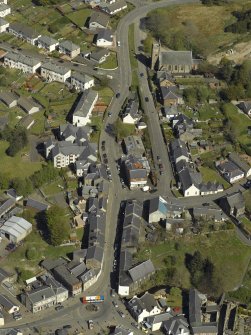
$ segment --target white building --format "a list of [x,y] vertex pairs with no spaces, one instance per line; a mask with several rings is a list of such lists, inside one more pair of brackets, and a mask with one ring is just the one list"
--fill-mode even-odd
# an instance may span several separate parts
[[0,312],[0,326],[4,326],[5,322],[3,314]]
[[123,0],[118,0],[109,4],[105,4],[102,6],[101,7],[102,10],[110,15],[114,15],[119,12],[127,8],[127,3]]
[[43,64],[41,67],[41,76],[50,82],[55,81],[57,81],[63,83],[69,78],[71,77],[71,69],[66,68],[66,67],[53,64],[48,62],[48,63]]
[[7,5],[3,3],[1,3],[0,6],[0,17],[4,17],[10,14],[11,12],[11,8]]
[[73,113],[73,122],[72,120],[73,125],[78,126],[84,126],[90,121],[90,117],[93,109],[98,99],[98,94],[97,92],[90,89],[90,90],[83,92],[75,109]]
[[41,34],[40,34],[34,29],[23,24],[17,23],[10,23],[8,31],[12,34],[18,38],[22,39],[29,43],[33,45],[36,45],[36,43],[39,37],[41,37]]
[[2,18],[0,18],[0,33],[4,32],[8,29],[9,25],[9,23],[5,20]]
[[41,63],[40,61],[30,57],[24,55],[11,52],[9,52],[5,55],[4,60],[4,65],[9,67],[18,69],[24,72],[25,73],[35,73],[37,69],[39,69],[41,65]]
[[85,91],[85,90],[89,89],[94,86],[94,78],[92,78],[87,75],[82,74],[77,72],[76,72],[72,74],[71,79],[71,85],[76,89],[81,91]]
[[76,56],[80,54],[80,47],[71,42],[71,41],[66,40],[61,42],[60,42],[58,46],[58,50],[59,52],[64,54],[70,57],[71,58],[75,58]]
[[130,312],[134,318],[138,323],[140,323],[147,317],[159,314],[161,313],[161,310],[157,303],[157,301],[153,298],[155,297],[147,292],[140,298],[136,296],[134,296],[128,303],[128,307]]
[[96,37],[96,45],[99,47],[109,47],[113,46],[113,35],[111,30],[107,29],[101,29],[98,33]]
[[32,98],[27,98],[24,96],[19,98],[17,103],[20,108],[22,109],[29,115],[39,112],[40,108],[39,107]]
[[32,232],[32,224],[20,217],[12,216],[0,227],[0,233],[1,237],[5,237],[14,243],[17,243],[21,241]]
[[57,46],[58,46],[59,42],[56,40],[48,36],[42,36],[38,38],[37,43],[37,47],[45,49],[50,52],[55,51]]
[[20,307],[7,297],[6,295],[0,294],[0,304],[5,311],[9,314],[13,314],[14,312],[18,312],[20,308]]

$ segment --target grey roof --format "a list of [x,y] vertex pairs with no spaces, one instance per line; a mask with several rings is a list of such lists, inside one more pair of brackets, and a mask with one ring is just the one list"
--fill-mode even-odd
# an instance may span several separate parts
[[16,304],[5,295],[4,294],[0,294],[0,306],[1,304],[4,308],[8,309],[10,309],[14,306],[17,306],[17,304]]
[[72,72],[71,78],[73,78],[82,83],[84,83],[88,82],[95,79],[93,79],[93,78],[85,74],[83,74],[78,72],[74,72],[73,74]]
[[122,245],[124,244],[128,244],[132,247],[136,247],[138,246],[139,236],[139,230],[136,228],[132,226],[126,226],[128,227],[124,227],[122,235],[122,237],[121,241]]
[[55,296],[55,293],[52,287],[44,285],[29,292],[26,292],[26,295],[29,300],[34,304],[35,304],[43,300],[44,299],[48,299]]
[[39,109],[39,107],[32,98],[27,98],[23,96],[18,99],[18,106],[20,106],[24,111],[28,112],[34,107],[38,107]]
[[175,161],[179,158],[183,156],[187,157],[187,158],[189,157],[188,150],[186,144],[186,143],[179,139],[174,139],[171,143],[171,150],[174,161]]
[[164,114],[167,116],[178,115],[179,113],[179,112],[176,106],[172,106],[168,107],[164,107]]
[[60,74],[60,75],[64,75],[68,73],[70,70],[70,69],[64,66],[59,65],[49,62],[43,64],[42,63],[41,68],[43,68],[49,71]]
[[90,280],[95,277],[96,277],[97,274],[95,269],[90,269],[86,271],[86,272],[79,276],[79,279],[84,283],[88,282]]
[[126,150],[128,154],[133,153],[143,154],[145,151],[144,145],[140,136],[131,135],[129,136],[128,136],[123,139],[126,149]]
[[130,114],[132,118],[139,118],[140,114],[139,113],[139,103],[137,99],[130,99],[127,103],[124,114]]
[[244,172],[247,173],[251,170],[251,166],[249,166],[249,165],[246,161],[242,160],[238,154],[234,152],[233,152],[229,154],[228,158]]
[[93,11],[90,17],[89,22],[89,26],[92,23],[98,23],[103,26],[106,27],[108,24],[109,20],[109,16],[101,12],[97,11]]
[[42,35],[42,36],[38,38],[38,42],[39,42],[48,46],[52,46],[53,45],[58,44],[58,41],[53,38],[52,38],[49,36]]
[[93,103],[97,97],[98,93],[97,92],[90,89],[81,93],[81,96],[73,113],[73,115],[81,117],[86,117]]
[[16,93],[10,92],[1,92],[0,95],[0,100],[6,104],[7,105],[8,105],[14,102],[18,102],[17,101],[19,97]]
[[112,42],[113,40],[113,35],[111,30],[109,29],[100,29],[97,35],[97,40],[99,39],[103,39],[109,42]]
[[26,206],[33,208],[40,211],[46,211],[48,209],[49,205],[43,203],[36,200],[34,200],[30,198],[28,198],[26,202]]
[[118,335],[127,335],[131,333],[132,331],[129,329],[122,328],[121,326],[116,326],[114,332],[111,334]]
[[142,217],[143,212],[143,208],[142,204],[135,200],[131,201],[129,201],[126,203],[125,212],[125,216],[131,215],[131,214],[135,215],[139,217]]
[[5,58],[9,59],[17,63],[18,62],[32,67],[39,64],[40,62],[41,61],[35,58],[31,57],[21,54],[12,52],[8,52],[5,56]]
[[98,246],[92,246],[90,247],[89,247],[87,251],[86,260],[90,260],[93,259],[97,261],[101,264],[102,263],[104,251],[103,248],[102,248]]
[[169,312],[165,312],[163,313],[147,317],[147,322],[152,325],[168,320],[174,316]]
[[0,207],[0,217],[7,211],[12,208],[15,204],[15,200],[11,198],[11,199],[6,200]]
[[136,282],[141,279],[148,275],[149,275],[155,272],[155,269],[153,264],[151,260],[147,260],[135,266],[129,270],[128,271],[133,281]]
[[191,325],[197,325],[201,324],[202,315],[201,310],[201,300],[199,294],[199,293],[195,288],[191,288],[189,292],[189,320]]
[[86,270],[86,266],[84,262],[79,262],[73,261],[68,264],[68,268],[72,274],[73,274],[77,277],[84,273]]
[[105,57],[109,56],[110,52],[108,49],[101,48],[103,49],[100,49],[96,51],[91,52],[90,58],[95,61],[99,62],[103,57]]
[[104,5],[106,9],[107,7],[108,11],[108,12],[112,12],[125,6],[127,6],[126,2],[123,0],[117,0],[117,1],[109,5]]
[[218,327],[216,322],[211,322],[213,323],[203,323],[200,325],[196,326],[192,326],[192,330],[194,334],[203,334],[201,335],[208,334],[218,334]]
[[125,228],[130,225],[134,227],[139,230],[140,230],[142,219],[139,217],[133,214],[132,214],[125,216],[123,224],[124,229]]
[[238,206],[236,207],[241,207],[245,206],[245,201],[242,193],[240,192],[236,192],[230,195],[226,196],[226,199],[231,208]]
[[88,216],[89,230],[91,232],[98,232],[102,234],[106,233],[105,232],[105,224],[106,218],[105,213],[104,213],[99,210],[98,211],[91,213],[90,212]]
[[0,26],[3,26],[9,24],[5,19],[1,18],[0,19]]
[[139,297],[133,297],[129,302],[129,306],[138,314],[139,314],[144,310],[151,312],[154,307],[158,306],[156,301],[153,295],[147,292],[145,292],[143,296]]
[[29,27],[26,25],[19,23],[15,22],[10,24],[9,29],[16,31],[17,33],[22,35],[26,37],[27,38],[32,39],[36,39],[41,35],[33,28]]
[[242,102],[237,105],[237,106],[246,113],[250,112],[251,108],[251,101],[244,101]]
[[164,100],[167,99],[177,99],[181,97],[177,92],[177,87],[175,86],[169,87],[161,86],[161,89],[160,87],[162,97]]
[[243,175],[245,173],[232,161],[228,160],[228,161],[221,162],[221,163],[217,165],[218,170],[224,175],[226,175],[230,177],[228,178],[232,178]]
[[165,51],[160,53],[160,68],[161,66],[170,65],[187,65],[192,66],[193,64],[192,52],[190,51]]
[[79,283],[79,281],[74,274],[73,274],[67,269],[66,265],[60,265],[53,269],[54,274],[59,276],[61,280],[71,286],[75,285]]
[[176,316],[172,318],[163,322],[163,326],[167,334],[178,335],[182,334],[182,329],[184,333],[190,333],[188,323],[184,316]]
[[211,217],[217,220],[221,220],[226,217],[225,216],[225,215],[222,210],[223,209],[218,208],[215,206],[204,206],[200,207],[197,207],[193,208],[193,215],[196,219],[197,218],[201,216],[204,216]]
[[1,267],[0,269],[0,283],[1,283],[6,279],[10,277],[11,275],[3,269]]
[[68,40],[64,40],[66,41],[63,41],[59,43],[59,47],[61,47],[71,52],[79,49],[80,47],[77,45]]
[[120,263],[119,261],[120,270],[124,270],[123,271],[127,270],[132,267],[133,257],[132,258],[132,253],[127,249],[123,250],[122,250],[120,254]]
[[49,259],[45,259],[45,260],[41,262],[42,268],[43,266],[46,270],[50,271],[59,266],[59,265],[63,265],[67,263],[65,259],[61,258],[60,258],[53,260]]

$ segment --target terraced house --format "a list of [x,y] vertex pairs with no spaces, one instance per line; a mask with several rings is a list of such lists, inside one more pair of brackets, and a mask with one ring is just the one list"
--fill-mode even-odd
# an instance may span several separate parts
[[18,69],[24,72],[25,73],[35,73],[37,69],[39,69],[41,65],[41,61],[34,58],[33,58],[20,54],[12,52],[9,52],[5,55],[4,60],[4,65],[9,67]]

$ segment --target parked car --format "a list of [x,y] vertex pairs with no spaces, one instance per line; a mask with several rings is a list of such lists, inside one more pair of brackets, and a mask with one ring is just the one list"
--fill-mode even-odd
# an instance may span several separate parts
[[149,102],[149,98],[147,97],[145,97],[145,101],[148,102]]
[[119,92],[116,94],[116,98],[119,98],[120,97],[120,93]]
[[123,318],[125,318],[125,314],[120,310],[118,310],[118,314]]
[[55,308],[56,311],[62,310],[64,307],[63,305],[57,305]]
[[157,159],[160,163],[161,159],[160,156],[157,156]]
[[115,290],[113,289],[111,289],[111,296],[114,297],[115,297]]
[[66,325],[62,327],[65,329],[71,329],[73,327],[70,325]]
[[88,326],[90,330],[93,329],[94,325],[93,320],[88,320]]
[[113,304],[115,308],[118,308],[118,305],[116,301],[113,301]]

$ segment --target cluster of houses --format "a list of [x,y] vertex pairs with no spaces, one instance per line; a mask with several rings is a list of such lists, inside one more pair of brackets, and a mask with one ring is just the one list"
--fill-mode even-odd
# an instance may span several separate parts
[[112,16],[117,14],[123,10],[127,8],[127,3],[123,0],[84,0],[84,3],[88,4],[93,7],[91,8],[96,8],[102,11],[103,12],[108,14]]
[[153,263],[149,260],[136,264],[133,263],[133,256],[137,251],[138,246],[140,242],[144,241],[145,235],[146,223],[143,218],[143,208],[142,204],[135,200],[125,202],[125,206],[123,222],[123,227],[121,239],[119,267],[118,271],[119,275],[118,286],[118,294],[121,296],[126,296],[130,295],[138,289],[143,282],[150,279],[154,275],[155,271]]
[[215,194],[223,191],[223,186],[218,183],[211,182],[203,183],[201,174],[195,167],[191,159],[191,156],[188,150],[187,146],[185,142],[178,139],[173,139],[170,144],[170,157],[175,170],[178,181],[178,187],[181,189],[184,196],[197,196],[211,194]]
[[141,297],[135,296],[127,302],[127,307],[130,313],[137,323],[139,323],[144,331],[160,331],[167,335],[191,335],[189,334],[198,335],[214,335],[218,334],[220,314],[225,312],[225,310],[222,306],[224,301],[222,298],[218,305],[215,302],[208,300],[207,296],[199,292],[197,289],[191,288],[189,292],[189,303],[188,318],[185,314],[181,314],[179,309],[177,308],[172,309],[168,307],[164,296],[162,296],[157,299],[152,294],[145,292]]
[[221,161],[216,162],[216,167],[217,169],[220,173],[228,182],[232,184],[244,178],[250,177],[251,173],[251,168],[248,163],[241,159],[239,155],[237,153],[233,152],[228,155],[228,159]]

